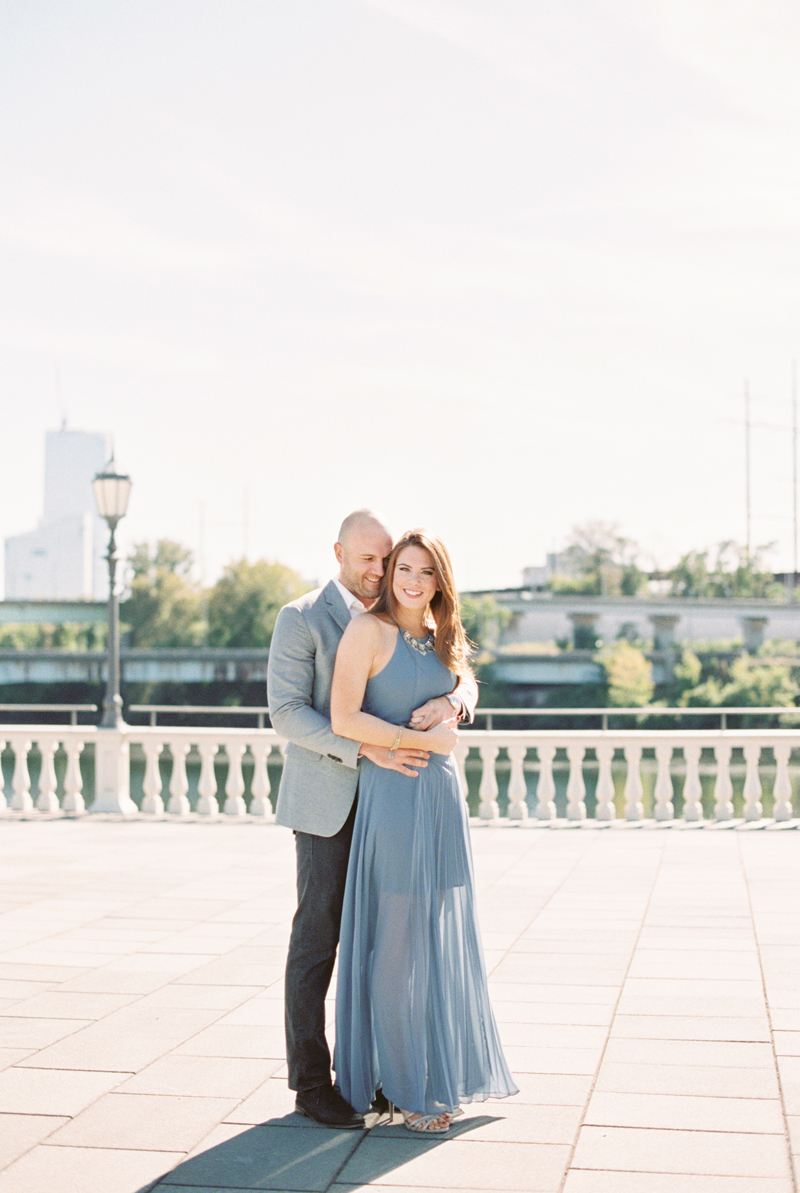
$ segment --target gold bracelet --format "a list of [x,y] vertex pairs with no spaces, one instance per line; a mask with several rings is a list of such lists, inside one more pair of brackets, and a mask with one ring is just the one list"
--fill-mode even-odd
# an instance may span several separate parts
[[402,725],[398,727],[396,736],[388,755],[390,759],[394,759],[394,751],[398,748],[401,738],[403,730],[403,726]]

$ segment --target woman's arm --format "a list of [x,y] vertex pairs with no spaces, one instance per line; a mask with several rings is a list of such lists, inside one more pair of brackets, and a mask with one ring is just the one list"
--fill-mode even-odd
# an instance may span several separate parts
[[458,741],[457,732],[448,724],[442,724],[428,731],[420,731],[398,726],[362,711],[362,707],[367,681],[383,641],[383,630],[377,619],[369,615],[362,615],[353,619],[346,629],[338,648],[331,694],[331,723],[334,734],[366,744],[398,749],[415,747],[442,754],[450,754]]

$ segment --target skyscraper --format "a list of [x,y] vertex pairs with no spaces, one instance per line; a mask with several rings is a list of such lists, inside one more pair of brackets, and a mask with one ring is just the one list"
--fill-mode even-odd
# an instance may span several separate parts
[[107,595],[107,577],[103,559],[106,535],[105,525],[96,512],[91,480],[110,458],[110,441],[108,435],[63,429],[46,433],[44,513],[36,530],[5,539],[5,596],[7,600],[102,599]]

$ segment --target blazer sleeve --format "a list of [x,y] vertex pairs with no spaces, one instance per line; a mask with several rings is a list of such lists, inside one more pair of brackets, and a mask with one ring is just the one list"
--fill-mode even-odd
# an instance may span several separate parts
[[286,606],[279,613],[270,645],[268,664],[268,703],[272,725],[281,736],[297,745],[355,769],[358,765],[359,743],[334,735],[329,719],[312,707],[316,651],[315,644],[301,611],[291,606]]
[[477,682],[471,672],[470,673],[460,680],[453,694],[461,701],[463,718],[470,723],[474,722],[475,711],[478,700],[478,691]]

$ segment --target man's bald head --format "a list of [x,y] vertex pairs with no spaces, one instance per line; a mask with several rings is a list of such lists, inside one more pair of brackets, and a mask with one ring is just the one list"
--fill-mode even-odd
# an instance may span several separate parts
[[386,561],[391,551],[393,539],[382,517],[368,509],[359,509],[348,515],[342,523],[334,550],[340,567],[339,580],[350,592],[368,606],[377,598]]
[[384,519],[377,513],[367,508],[363,508],[354,511],[347,515],[343,521],[340,528],[337,541],[342,544],[346,544],[348,538],[353,532],[372,529],[383,531],[393,541],[391,533],[388,528]]

